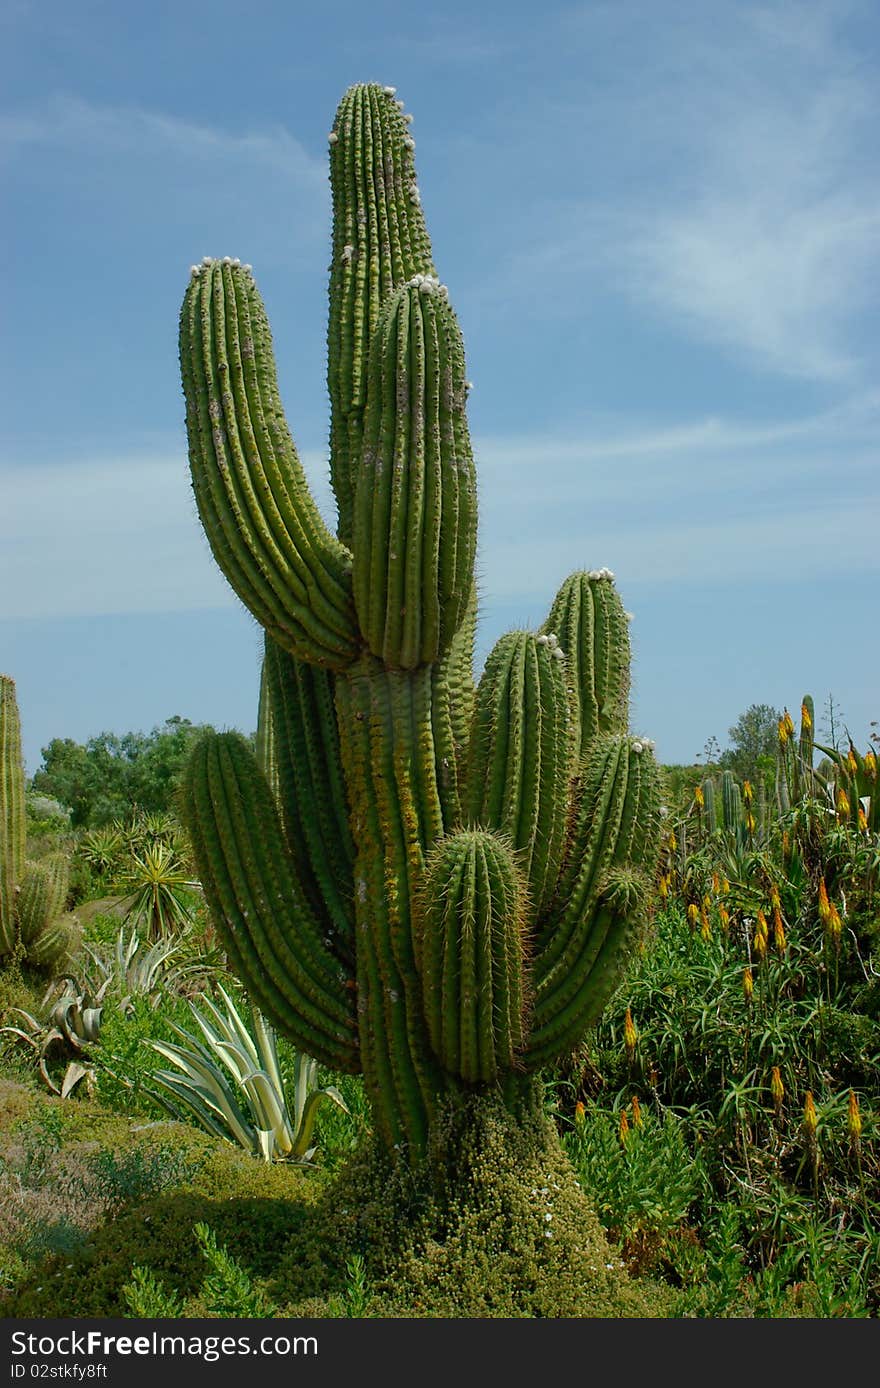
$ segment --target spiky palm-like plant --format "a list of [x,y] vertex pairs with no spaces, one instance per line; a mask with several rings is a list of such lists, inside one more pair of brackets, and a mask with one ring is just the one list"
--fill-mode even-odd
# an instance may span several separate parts
[[490,1096],[516,1114],[533,1073],[573,1050],[612,992],[647,913],[658,840],[658,777],[651,744],[627,733],[629,662],[628,623],[609,570],[576,573],[562,585],[541,631],[511,631],[495,645],[476,689],[471,671],[475,618],[476,483],[465,409],[468,385],[459,326],[435,269],[419,198],[409,124],[391,89],[362,84],[344,94],[329,140],[334,217],[328,338],[332,481],[338,506],[338,534],[331,533],[318,513],[282,412],[266,315],[250,266],[209,258],[192,270],[180,320],[180,348],[192,477],[198,508],[215,557],[233,588],[266,630],[257,758],[236,734],[210,734],[196,747],[185,778],[184,807],[199,873],[233,967],[261,1011],[301,1049],[335,1070],[363,1073],[378,1133],[415,1163],[427,1151],[440,1109],[460,1096]]

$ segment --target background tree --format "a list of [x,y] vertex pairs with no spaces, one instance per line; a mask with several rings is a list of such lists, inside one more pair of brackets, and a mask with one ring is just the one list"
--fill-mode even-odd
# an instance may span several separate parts
[[122,735],[103,732],[82,745],[70,739],[54,739],[42,751],[43,763],[33,777],[32,788],[40,793],[51,796],[70,808],[72,825],[94,828],[128,816],[135,807],[150,813],[167,812],[172,809],[177,782],[193,743],[208,725],[196,725],[184,718],[174,716],[148,734],[130,731]]
[[731,744],[720,756],[719,763],[722,768],[731,770],[739,780],[747,779],[755,783],[774,767],[778,735],[778,723],[781,712],[768,704],[752,704],[727,731]]

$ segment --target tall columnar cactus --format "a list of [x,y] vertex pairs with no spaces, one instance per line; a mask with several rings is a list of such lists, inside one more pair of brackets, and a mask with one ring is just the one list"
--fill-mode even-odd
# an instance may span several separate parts
[[25,785],[19,717],[14,680],[0,674],[0,965],[11,957],[16,956],[37,967],[50,970],[58,965],[73,947],[78,931],[76,918],[63,912],[69,884],[69,864],[64,855],[56,854],[36,862],[27,862],[25,856],[26,838]]
[[387,1143],[421,1154],[439,1104],[450,1095],[493,1090],[514,1101],[524,1076],[571,1051],[607,1000],[646,915],[659,839],[658,777],[650,743],[627,734],[629,645],[627,620],[608,569],[582,572],[565,581],[540,632],[515,631],[500,639],[475,690],[472,669],[475,614],[476,486],[465,408],[468,387],[461,336],[446,290],[436,277],[419,199],[409,124],[392,88],[354,86],[343,96],[329,140],[334,222],[328,333],[332,480],[338,505],[338,535],[330,533],[317,511],[282,414],[265,312],[249,265],[207,258],[193,269],[181,312],[180,349],[194,493],[214,554],[228,581],[266,630],[257,756],[237,734],[211,734],[195,749],[184,783],[185,811],[204,888],[231,960],[259,1007],[302,1048],[330,1067],[364,1074],[378,1128]]

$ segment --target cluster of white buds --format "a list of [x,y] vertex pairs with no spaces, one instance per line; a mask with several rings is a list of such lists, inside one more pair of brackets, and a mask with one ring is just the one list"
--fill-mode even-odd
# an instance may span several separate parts
[[415,184],[411,184],[408,190],[408,194],[410,201],[416,204],[420,204],[420,192],[418,186]]
[[394,97],[396,94],[396,87],[392,86],[385,86],[383,89],[384,94],[390,97]]
[[603,568],[596,570],[592,570],[588,572],[588,578],[592,580],[599,580],[603,579],[614,580],[614,573],[609,568]]
[[[198,277],[203,268],[207,268],[218,262],[213,258],[207,255],[202,258],[202,263],[190,266],[190,274],[192,278]],[[226,255],[219,263],[232,267],[238,267],[243,269],[249,273],[252,269],[251,265],[247,264],[243,266],[239,258],[233,258]]]
[[539,635],[536,639],[536,645],[547,647],[551,656],[560,660],[565,658],[565,654],[561,647],[559,647],[557,635],[553,632]]
[[631,745],[631,750],[636,754],[640,754],[646,751],[653,752],[657,744],[652,740],[644,738],[636,738]]
[[446,285],[440,283],[439,279],[435,276],[421,273],[417,273],[408,281],[408,285],[419,289],[420,293],[437,293],[442,297],[448,297],[448,289]]
[[338,141],[338,136],[335,131],[331,131],[328,135],[328,142],[331,146],[336,144]]
[[412,151],[415,147],[415,142],[414,138],[410,135],[406,135],[403,140],[404,146]]
[[634,613],[628,611],[624,611],[624,616],[628,622],[632,622],[634,619]]
[[343,248],[342,253],[342,259],[345,261],[350,261],[354,255],[354,246],[350,244],[346,244]]

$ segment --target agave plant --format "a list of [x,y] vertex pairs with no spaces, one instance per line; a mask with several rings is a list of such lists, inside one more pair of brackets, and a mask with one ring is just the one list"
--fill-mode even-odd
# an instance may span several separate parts
[[225,1013],[206,997],[210,1018],[189,1004],[202,1039],[173,1023],[169,1025],[184,1045],[152,1040],[146,1043],[177,1069],[156,1071],[151,1078],[166,1091],[155,1096],[172,1116],[183,1121],[192,1117],[209,1133],[238,1144],[267,1162],[282,1160],[304,1163],[312,1158],[316,1147],[310,1145],[318,1104],[327,1097],[348,1113],[348,1109],[336,1086],[317,1087],[317,1061],[302,1053],[296,1054],[292,1094],[286,1093],[280,1069],[274,1030],[256,1009],[251,1007],[251,1028],[247,1027],[228,994],[220,987]]
[[169,936],[145,946],[135,926],[128,928],[124,922],[119,931],[113,955],[108,959],[91,946],[85,948],[94,964],[104,977],[104,988],[109,987],[119,998],[118,1006],[124,1014],[132,1011],[134,996],[147,996],[156,1007],[164,988],[177,982],[185,970],[171,962],[180,954],[181,945],[179,940]]
[[[20,1017],[22,1025],[1,1027],[0,1032],[12,1035],[30,1047],[35,1055],[41,1077],[51,1092],[66,1098],[81,1081],[85,1080],[90,1090],[94,1082],[94,1069],[87,1059],[87,1048],[99,1039],[104,1009],[104,998],[111,981],[108,977],[96,988],[92,980],[79,981],[72,976],[66,976],[50,987],[42,1001],[41,1010],[49,1009],[41,1019],[22,1009],[12,1009],[11,1014]],[[70,1060],[60,1084],[56,1082],[48,1068],[53,1055],[72,1053],[74,1058]]]

